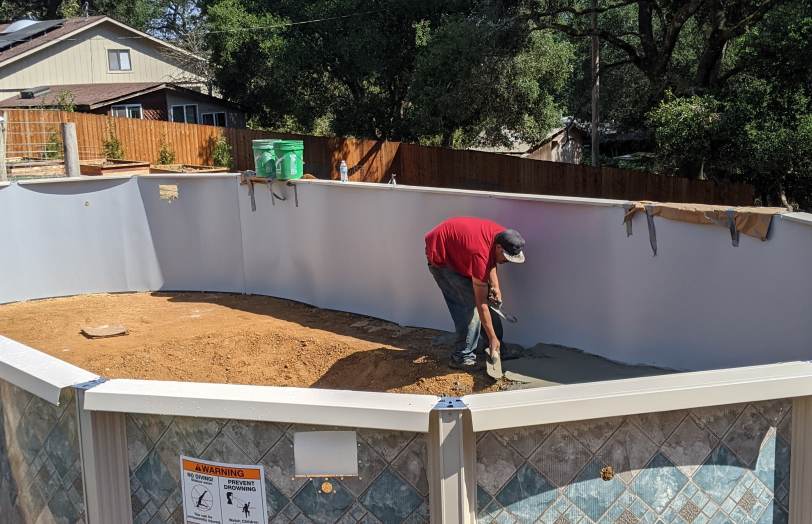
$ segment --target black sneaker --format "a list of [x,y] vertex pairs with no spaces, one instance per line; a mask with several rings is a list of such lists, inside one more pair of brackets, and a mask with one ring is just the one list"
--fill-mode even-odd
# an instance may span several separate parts
[[480,365],[477,361],[467,362],[457,362],[452,357],[449,361],[448,366],[453,369],[456,369],[471,373],[477,373],[480,369]]

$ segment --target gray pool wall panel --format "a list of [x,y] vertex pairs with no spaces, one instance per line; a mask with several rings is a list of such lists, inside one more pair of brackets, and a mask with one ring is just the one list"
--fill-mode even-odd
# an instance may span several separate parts
[[74,524],[84,521],[83,483],[80,457],[76,402],[73,388],[63,388],[58,407],[5,381],[0,380],[0,410],[2,414],[2,431],[4,438],[0,445],[0,524],[28,524],[43,523]]
[[[611,524],[617,522],[624,524],[786,524],[788,512],[792,400],[780,400],[526,427],[477,433],[477,512],[479,524]],[[601,479],[601,470],[611,467],[615,476],[609,480]]]
[[[274,524],[427,524],[429,520],[426,434],[408,432],[217,419],[126,414],[131,493],[134,524],[181,522],[182,497],[179,459],[181,455],[230,464],[261,464],[264,468],[269,520]],[[294,434],[298,431],[329,431],[354,429],[357,433],[359,477],[328,477],[333,488],[330,493],[320,493],[320,486],[327,478],[296,477],[294,473]]]

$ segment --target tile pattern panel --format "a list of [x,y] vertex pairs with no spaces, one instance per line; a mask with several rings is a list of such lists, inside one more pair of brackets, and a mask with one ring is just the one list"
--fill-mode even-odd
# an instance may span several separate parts
[[329,478],[333,488],[330,494],[320,492],[321,478],[311,480],[294,476],[293,438],[297,431],[346,430],[351,428],[295,425],[261,422],[127,414],[126,421],[134,524],[183,524],[179,456],[184,455],[218,462],[263,465],[266,478],[266,496],[270,524],[427,524],[429,520],[426,437],[422,434],[364,429],[357,429],[359,477]]
[[[492,431],[477,434],[477,524],[787,524],[790,457],[791,399],[715,407]],[[607,467],[613,468],[614,476],[600,474]]]
[[75,524],[84,522],[83,481],[81,471],[77,414],[74,389],[63,388],[58,407],[7,382],[0,379],[0,489],[0,522],[14,524]]

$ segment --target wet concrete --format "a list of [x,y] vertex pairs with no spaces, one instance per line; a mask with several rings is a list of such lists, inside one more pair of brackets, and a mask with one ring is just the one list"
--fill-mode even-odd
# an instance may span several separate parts
[[679,373],[678,370],[642,365],[631,365],[611,360],[576,349],[558,345],[539,344],[525,350],[520,358],[502,361],[502,367],[505,373],[505,378],[513,382],[509,389],[519,389],[623,379]]

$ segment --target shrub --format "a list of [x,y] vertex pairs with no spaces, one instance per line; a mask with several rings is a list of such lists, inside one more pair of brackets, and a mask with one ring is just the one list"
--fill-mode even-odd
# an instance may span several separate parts
[[126,151],[117,135],[117,128],[115,122],[108,118],[107,121],[107,125],[108,139],[102,139],[102,147],[105,160],[109,160],[122,159],[125,155]]
[[45,150],[42,155],[46,159],[57,159],[61,157],[63,153],[63,144],[60,133],[55,126],[51,125],[47,129],[48,134],[45,145]]
[[221,130],[218,137],[211,136],[211,139],[214,145],[212,155],[214,165],[220,167],[226,167],[230,170],[234,170],[234,160],[231,154],[231,146],[228,144],[223,131]]
[[155,162],[155,164],[160,165],[165,165],[174,164],[176,159],[176,153],[173,148],[172,144],[166,141],[165,134],[159,141],[158,143],[160,147],[159,152],[158,158]]

